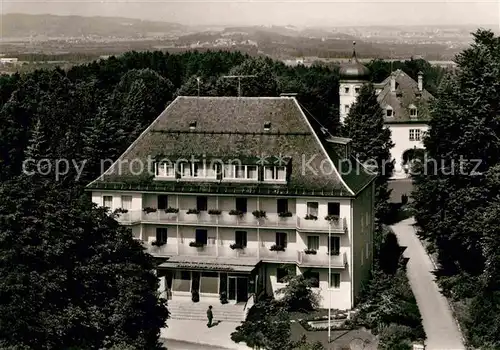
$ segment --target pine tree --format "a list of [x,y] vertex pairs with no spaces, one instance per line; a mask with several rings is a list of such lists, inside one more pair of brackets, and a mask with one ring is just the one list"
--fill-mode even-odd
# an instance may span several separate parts
[[388,201],[390,197],[390,191],[388,187],[388,180],[392,174],[393,168],[393,163],[391,159],[390,150],[394,145],[391,139],[391,131],[384,124],[384,114],[377,100],[373,84],[369,84],[362,87],[356,103],[352,107],[345,121],[342,131],[345,136],[352,139],[352,152],[358,159],[362,163],[373,166],[374,170],[379,174],[376,180],[376,218],[382,221],[386,218],[389,212],[389,206]]
[[116,118],[109,113],[107,108],[103,106],[98,108],[98,112],[93,118],[89,120],[89,124],[86,128],[84,134],[84,145],[85,175],[82,181],[95,179],[105,171],[104,167],[110,165],[110,161],[115,161],[123,150],[125,135]]

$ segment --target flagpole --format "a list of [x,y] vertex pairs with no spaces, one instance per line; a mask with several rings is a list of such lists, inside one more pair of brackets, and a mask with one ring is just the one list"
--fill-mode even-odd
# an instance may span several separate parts
[[329,300],[328,311],[328,343],[332,342],[331,341],[331,220],[329,223],[328,244],[328,261],[329,259],[328,268],[328,296]]

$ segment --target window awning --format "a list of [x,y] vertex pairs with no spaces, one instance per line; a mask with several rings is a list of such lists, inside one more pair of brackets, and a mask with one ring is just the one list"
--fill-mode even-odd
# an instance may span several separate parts
[[222,272],[232,272],[251,273],[255,268],[259,261],[252,259],[243,263],[234,259],[230,261],[232,259],[217,259],[207,260],[206,258],[204,260],[199,260],[193,257],[191,260],[179,260],[174,258],[162,263],[157,267],[160,268],[183,269],[190,270],[215,271]]

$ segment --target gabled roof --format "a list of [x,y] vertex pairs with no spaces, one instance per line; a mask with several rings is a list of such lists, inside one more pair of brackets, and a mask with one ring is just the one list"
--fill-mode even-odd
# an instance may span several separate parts
[[[141,191],[235,193],[280,195],[353,196],[373,180],[372,176],[350,174],[340,175],[336,168],[332,170],[332,165],[340,158],[327,148],[314,131],[295,98],[287,97],[182,97],[176,98],[103,175],[87,186],[88,189],[113,189]],[[189,158],[193,156],[203,155],[210,159],[231,157],[235,159],[259,157],[291,157],[290,163],[291,175],[287,184],[241,183],[228,183],[224,181],[198,182],[153,180],[152,164],[141,173],[140,163],[147,164],[149,159],[162,157]],[[270,130],[264,131],[264,123],[272,122]],[[196,129],[190,129],[190,124],[196,120]],[[351,189],[349,183],[357,184]],[[353,176],[360,181],[351,181]]]
[[[418,83],[403,71],[399,69],[391,73],[394,75],[396,84],[396,91],[391,93],[391,76],[387,77],[383,82],[373,85],[378,89],[382,89],[378,96],[378,100],[383,109],[389,106],[393,108],[393,117],[385,117],[386,123],[409,123],[427,121],[430,117],[430,109],[429,102],[434,98],[425,88],[420,92],[418,89]],[[412,103],[417,109],[417,118],[410,118],[410,114],[409,110]]]

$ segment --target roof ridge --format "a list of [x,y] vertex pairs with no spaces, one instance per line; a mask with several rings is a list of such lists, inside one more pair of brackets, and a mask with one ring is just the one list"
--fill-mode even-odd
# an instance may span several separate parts
[[181,95],[183,96],[179,96],[176,98],[189,99],[229,99],[240,100],[244,99],[267,100],[278,100],[295,99],[295,97],[293,96],[187,96]]

